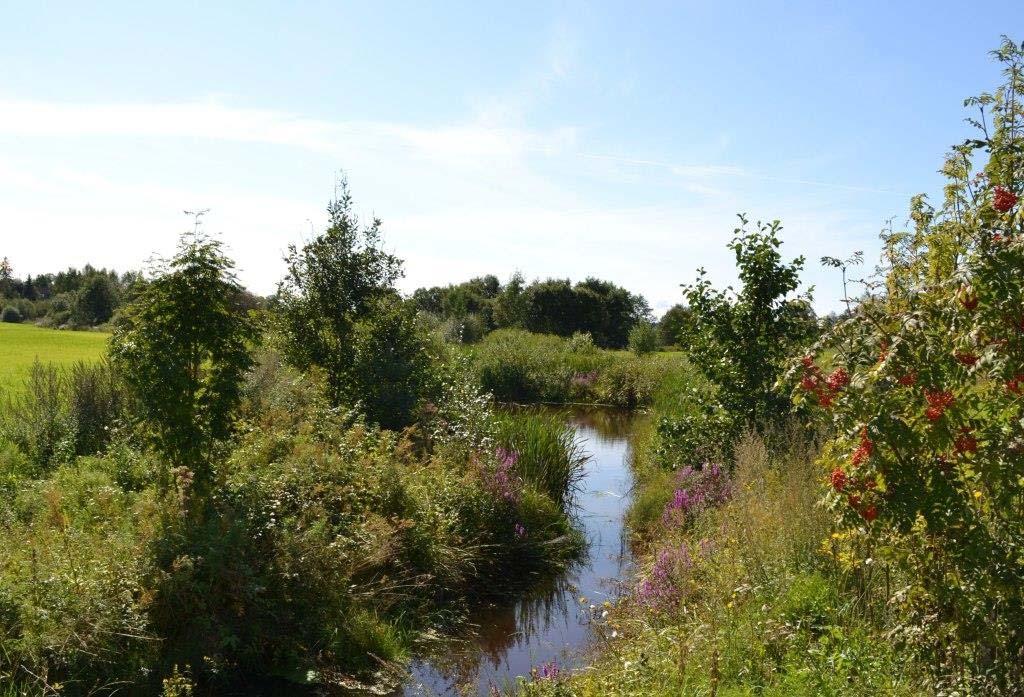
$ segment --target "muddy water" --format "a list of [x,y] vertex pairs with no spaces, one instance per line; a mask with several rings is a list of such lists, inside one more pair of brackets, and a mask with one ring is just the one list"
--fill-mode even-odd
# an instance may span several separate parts
[[631,569],[623,520],[632,484],[630,466],[630,436],[637,417],[622,412],[587,408],[561,411],[575,428],[577,438],[590,457],[577,499],[576,515],[587,537],[589,553],[585,560],[523,596],[507,603],[473,609],[471,626],[444,642],[426,658],[412,662],[410,678],[398,695],[487,695],[492,687],[505,688],[515,684],[517,676],[529,676],[532,668],[554,661],[563,672],[583,663],[585,651],[595,636],[589,621],[591,603],[599,610],[603,601],[614,599]]

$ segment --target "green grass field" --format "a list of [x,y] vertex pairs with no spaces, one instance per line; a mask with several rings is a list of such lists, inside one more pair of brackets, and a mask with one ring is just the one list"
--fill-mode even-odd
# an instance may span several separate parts
[[20,390],[36,359],[45,364],[69,365],[79,361],[95,361],[105,355],[109,334],[100,332],[53,330],[25,324],[0,323],[0,392]]

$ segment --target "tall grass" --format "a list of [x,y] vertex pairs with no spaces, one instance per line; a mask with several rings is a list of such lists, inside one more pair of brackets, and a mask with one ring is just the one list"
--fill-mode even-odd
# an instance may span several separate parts
[[51,364],[34,363],[23,386],[2,399],[3,410],[0,414],[0,436],[14,444],[40,468],[46,468],[58,463],[67,462],[77,456],[97,453],[106,446],[124,414],[126,396],[117,378],[105,360],[92,363],[80,362],[67,367],[58,367]]
[[734,445],[735,465],[731,479],[731,498],[721,506],[704,508],[692,518],[662,516],[680,483],[673,473],[648,472],[635,502],[648,509],[645,550],[638,558],[637,583],[603,620],[594,618],[601,651],[592,668],[557,680],[538,680],[524,686],[526,695],[775,695],[932,695],[919,670],[885,636],[885,627],[850,598],[847,575],[827,552],[833,534],[832,516],[818,505],[823,477],[815,463],[816,449],[805,433],[792,429],[768,436],[745,435]]
[[535,334],[520,330],[500,330],[491,333],[472,349],[473,362],[482,387],[500,401],[522,403],[591,403],[633,408],[651,404],[667,375],[678,372],[690,375],[689,365],[682,356],[653,354],[638,356],[622,351],[597,349],[587,335],[577,335],[568,339],[556,336]]
[[566,507],[570,504],[584,475],[584,467],[588,457],[577,440],[575,430],[558,415],[521,411],[503,413],[497,417],[496,441],[502,447],[516,454],[516,470],[524,482]]

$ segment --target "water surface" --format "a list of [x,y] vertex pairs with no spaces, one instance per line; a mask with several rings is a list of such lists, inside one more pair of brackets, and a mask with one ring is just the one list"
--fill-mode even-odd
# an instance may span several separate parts
[[588,408],[559,411],[576,430],[576,437],[589,456],[576,503],[576,515],[587,539],[588,553],[584,560],[518,598],[501,603],[472,608],[469,626],[444,641],[427,656],[412,662],[410,678],[397,695],[487,695],[492,686],[503,688],[514,684],[517,676],[530,676],[531,669],[555,660],[563,671],[583,664],[585,650],[594,638],[589,607],[592,603],[599,613],[604,600],[614,600],[631,568],[623,520],[632,484],[629,440],[636,417],[621,411]]

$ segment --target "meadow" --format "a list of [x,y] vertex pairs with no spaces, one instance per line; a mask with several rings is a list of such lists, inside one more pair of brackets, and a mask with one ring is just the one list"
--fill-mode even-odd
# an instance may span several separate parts
[[57,366],[68,366],[78,362],[93,362],[105,355],[110,334],[97,331],[69,331],[49,329],[29,324],[0,323],[0,391],[19,391],[30,374],[33,365],[36,361]]

